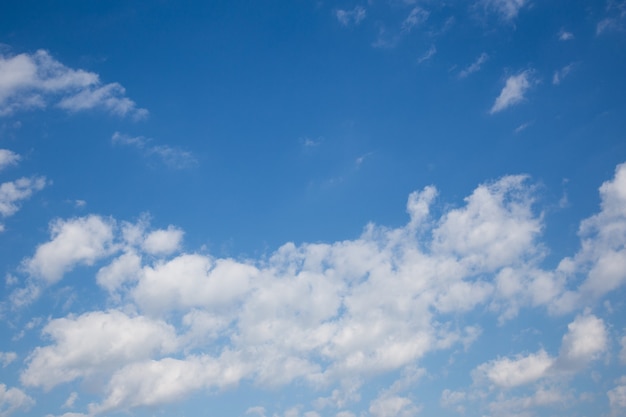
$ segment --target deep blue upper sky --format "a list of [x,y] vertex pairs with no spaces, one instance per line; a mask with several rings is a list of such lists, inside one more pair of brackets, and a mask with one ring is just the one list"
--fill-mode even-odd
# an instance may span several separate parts
[[491,416],[620,415],[626,411],[626,339],[623,302],[626,279],[626,165],[626,40],[626,1],[576,1],[480,0],[448,3],[426,0],[312,1],[25,1],[4,1],[0,13],[0,272],[6,277],[0,305],[0,415],[161,415],[193,416],[208,408],[223,416],[339,416],[487,415]]

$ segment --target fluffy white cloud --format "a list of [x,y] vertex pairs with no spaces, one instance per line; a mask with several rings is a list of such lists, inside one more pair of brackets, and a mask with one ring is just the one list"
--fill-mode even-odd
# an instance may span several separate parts
[[626,384],[622,385],[618,385],[606,393],[609,399],[610,405],[616,416],[621,414],[619,413],[626,411]]
[[[509,176],[477,187],[460,207],[445,210],[439,217],[433,216],[431,206],[438,192],[432,186],[411,194],[406,207],[410,217],[406,225],[391,229],[369,224],[358,238],[334,243],[300,244],[286,243],[267,258],[256,260],[219,259],[200,253],[170,254],[178,249],[182,232],[172,228],[150,232],[146,222],[116,224],[96,216],[60,221],[51,241],[41,246],[26,265],[46,265],[54,260],[48,274],[50,283],[78,263],[89,263],[106,256],[113,259],[96,273],[97,283],[114,296],[107,301],[137,315],[129,316],[118,311],[98,312],[51,321],[44,331],[54,340],[51,345],[34,349],[22,377],[23,383],[48,387],[78,378],[104,374],[108,378],[101,402],[92,404],[90,411],[99,413],[178,400],[196,390],[213,390],[245,380],[264,386],[277,386],[301,380],[315,387],[343,387],[317,402],[320,407],[339,407],[358,395],[359,382],[373,375],[416,367],[420,359],[431,352],[470,344],[481,331],[475,326],[462,326],[457,314],[481,307],[509,319],[522,307],[551,305],[563,297],[568,275],[576,272],[581,259],[569,260],[575,272],[567,272],[564,261],[556,272],[539,268],[544,252],[538,240],[543,228],[541,213],[535,209],[534,188],[525,176]],[[490,361],[477,366],[473,374],[476,389],[495,393],[515,387],[534,387],[533,383],[556,380],[582,369],[607,349],[607,331],[603,321],[585,312],[570,323],[558,356],[552,356],[544,350]],[[620,193],[626,194],[619,167],[615,178],[601,186],[602,211],[584,222],[581,229],[588,230],[607,247],[623,247],[624,237],[612,225],[623,214]],[[399,388],[386,391],[372,407],[372,413],[414,413],[418,409]],[[540,404],[558,398],[557,392],[546,388],[514,404]],[[450,393],[441,399],[457,409],[470,397]],[[121,345],[110,345],[121,338],[105,331],[91,337],[90,332],[105,326],[122,334]],[[43,246],[66,241],[82,244],[54,244],[48,256],[38,256]],[[127,341],[125,334],[139,334]],[[577,300],[572,309],[585,305]],[[93,248],[80,256],[83,247]],[[584,261],[593,264],[594,255]]]
[[506,81],[505,85],[501,91],[500,95],[496,99],[490,111],[491,114],[494,114],[519,103],[524,100],[526,92],[531,88],[533,83],[531,78],[532,74],[531,70],[526,70],[516,75],[510,76]]
[[340,9],[336,10],[335,15],[338,20],[342,25],[347,26],[351,24],[358,25],[361,21],[365,19],[366,15],[366,9],[360,6],[355,6],[352,10],[348,10]]
[[479,383],[485,380],[501,388],[510,388],[534,382],[545,376],[548,371],[554,362],[554,359],[547,354],[543,349],[535,354],[519,355],[512,359],[508,358],[497,359],[479,366],[473,373],[474,380]]
[[5,149],[0,149],[0,171],[4,169],[9,166],[17,164],[17,163],[21,158],[19,155],[9,150]]
[[372,402],[369,408],[370,414],[375,417],[411,417],[415,416],[419,413],[420,408],[414,405],[411,399],[407,397],[395,396],[385,396],[378,398]]
[[176,350],[178,342],[174,328],[166,323],[139,316],[131,317],[119,311],[113,310],[106,312],[90,312],[77,317],[61,318],[50,321],[41,332],[52,339],[53,345],[36,348],[27,360],[28,366],[22,373],[20,379],[25,386],[39,386],[49,389],[61,383],[71,381],[77,378],[86,377],[102,373],[107,375],[127,363],[148,358],[155,354],[169,353]]
[[10,114],[17,110],[44,107],[52,100],[59,107],[72,111],[76,111],[95,108],[103,108],[115,114],[141,117],[147,114],[147,110],[138,108],[134,102],[126,97],[124,89],[121,85],[114,83],[102,85],[97,74],[90,72],[68,68],[53,58],[47,51],[40,50],[32,54],[21,54],[13,56],[6,56],[0,55],[0,116]]
[[0,215],[7,217],[12,215],[19,210],[18,202],[25,199],[29,198],[34,192],[39,191],[45,187],[46,181],[44,177],[36,177],[28,178],[24,177],[17,180],[3,183],[0,186]]
[[54,283],[61,279],[63,274],[73,269],[75,265],[80,264],[92,265],[95,261],[111,253],[113,249],[113,229],[114,225],[112,221],[95,215],[67,220],[58,220],[52,223],[50,227],[51,240],[37,247],[34,257],[24,260],[24,267],[31,276],[44,279],[47,283]]
[[579,369],[583,367],[593,360],[597,359],[606,349],[608,337],[607,333],[603,320],[588,314],[576,317],[574,321],[568,325],[568,332],[563,336],[561,348],[556,366],[560,370],[570,371]]
[[28,411],[28,409],[34,405],[35,401],[21,390],[17,388],[9,388],[4,384],[0,384],[0,417],[6,417],[18,410]]

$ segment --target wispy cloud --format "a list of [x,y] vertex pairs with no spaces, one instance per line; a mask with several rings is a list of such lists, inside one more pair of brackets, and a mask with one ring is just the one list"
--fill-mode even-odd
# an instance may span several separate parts
[[599,22],[596,27],[596,35],[600,35],[608,31],[623,30],[626,17],[626,1],[608,1],[606,9],[608,16]]
[[428,11],[416,5],[402,23],[401,28],[403,32],[410,32],[414,28],[420,25],[427,20],[430,14]]
[[475,61],[459,73],[458,77],[460,78],[464,78],[473,73],[477,72],[481,69],[483,64],[487,61],[489,57],[488,54],[487,54],[483,52]]
[[16,111],[47,107],[51,103],[60,108],[70,111],[77,111],[100,108],[120,116],[131,116],[135,118],[145,117],[148,113],[145,109],[138,108],[135,102],[126,97],[124,88],[119,83],[102,84],[97,74],[79,69],[72,69],[57,61],[46,50],[40,50],[32,54],[21,54],[13,56],[0,55],[0,116],[6,116]]
[[496,99],[490,111],[491,115],[517,104],[523,100],[526,93],[533,84],[531,78],[532,70],[526,70],[516,75],[512,76],[507,79],[505,85],[501,91],[500,95]]
[[555,85],[559,85],[565,77],[569,75],[570,71],[571,72],[575,65],[574,63],[570,63],[559,70],[555,71],[553,75],[552,82]]
[[335,15],[338,21],[344,26],[357,25],[366,18],[366,9],[360,6],[355,6],[352,10],[348,10],[340,9],[336,10]]
[[421,64],[429,60],[436,54],[437,50],[435,46],[431,44],[431,46],[422,56],[418,58],[417,63]]
[[480,0],[479,3],[487,10],[498,14],[500,18],[504,21],[511,21],[516,18],[520,10],[527,4],[527,0]]
[[141,151],[145,157],[155,156],[162,162],[169,167],[175,169],[180,169],[191,168],[197,165],[198,161],[192,153],[178,148],[165,145],[154,145],[152,139],[141,136],[134,137],[116,131],[111,138],[113,144],[133,147]]

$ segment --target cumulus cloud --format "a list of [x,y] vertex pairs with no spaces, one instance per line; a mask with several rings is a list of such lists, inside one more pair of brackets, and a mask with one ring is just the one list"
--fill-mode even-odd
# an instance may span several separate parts
[[17,359],[17,354],[14,352],[0,352],[0,362],[2,365],[2,367],[5,367]]
[[122,116],[142,117],[148,114],[146,110],[138,108],[134,102],[125,96],[125,89],[117,83],[113,83],[102,85],[97,74],[88,71],[71,69],[53,58],[47,51],[39,50],[32,54],[22,54],[11,56],[0,55],[0,116],[7,115],[19,110],[25,110],[35,108],[45,108],[50,102],[58,107],[71,111],[77,111],[98,108],[102,108],[112,113]]
[[177,346],[176,332],[172,326],[161,321],[129,316],[119,311],[113,310],[105,312],[90,312],[77,317],[60,318],[50,321],[41,332],[52,340],[53,344],[35,349],[28,357],[26,369],[22,373],[20,379],[25,386],[37,386],[49,389],[61,383],[102,373],[106,374],[131,362],[148,358],[155,354],[170,353],[176,350]]
[[360,6],[355,6],[352,10],[348,10],[340,9],[336,10],[335,15],[338,21],[344,26],[357,25],[366,18],[366,9]]
[[152,139],[140,136],[134,137],[119,132],[115,132],[112,137],[112,143],[136,148],[142,152],[145,157],[155,157],[171,169],[183,169],[193,167],[197,165],[197,160],[191,152],[185,151],[176,147],[172,147],[165,145],[154,145]]
[[487,54],[483,52],[474,62],[460,72],[458,75],[459,78],[465,78],[473,73],[477,72],[481,69],[483,65],[489,58]]
[[78,264],[92,265],[96,261],[111,253],[113,236],[113,221],[98,216],[92,215],[87,217],[76,218],[68,220],[55,220],[50,227],[51,240],[39,246],[36,250],[35,255],[31,258],[24,260],[23,264],[25,269],[31,276],[42,279],[49,283],[54,283],[61,279],[63,274],[71,270]]
[[42,190],[46,184],[46,179],[43,177],[33,177],[29,178],[23,177],[14,181],[7,182],[0,184],[0,214],[3,217],[7,217],[16,213],[19,209],[19,202],[30,197],[34,192]]
[[494,114],[510,107],[523,101],[526,93],[532,86],[532,73],[530,70],[526,70],[516,75],[511,76],[507,79],[504,87],[491,108],[490,113]]
[[[480,334],[480,329],[457,320],[460,313],[481,308],[507,318],[523,307],[548,307],[565,294],[564,266],[557,270],[542,270],[543,251],[538,240],[543,228],[542,214],[535,209],[535,189],[526,176],[509,176],[478,186],[460,205],[435,216],[432,207],[438,193],[432,185],[410,195],[407,203],[408,223],[395,229],[369,224],[356,239],[327,243],[285,244],[265,258],[254,260],[216,258],[204,253],[178,253],[181,231],[173,227],[149,232],[146,222],[116,224],[93,216],[54,223],[59,225],[49,243],[60,256],[39,256],[40,250],[25,265],[53,265],[32,271],[47,271],[51,283],[77,263],[89,263],[101,256],[110,260],[95,274],[99,285],[114,296],[107,301],[117,308],[49,321],[42,333],[52,342],[32,351],[20,379],[24,385],[48,388],[82,378],[104,381],[99,390],[101,397],[88,408],[94,414],[177,401],[198,390],[219,390],[246,380],[261,386],[280,386],[297,381],[318,388],[338,389],[328,397],[319,397],[318,406],[338,409],[358,396],[360,382],[374,375],[416,368],[426,354],[446,349],[465,348]],[[473,374],[476,389],[495,393],[520,387],[536,387],[534,394],[513,404],[553,404],[568,395],[537,385],[581,371],[606,351],[609,337],[603,320],[585,311],[570,322],[557,355],[543,349],[488,361],[476,367]],[[624,205],[619,198],[626,193],[619,166],[615,177],[600,188],[603,200],[601,213],[584,221],[580,229],[597,239],[606,226],[605,248],[623,248],[626,239],[619,230]],[[416,371],[386,390],[370,406],[372,415],[413,415],[419,408],[404,391],[418,379]],[[451,390],[441,400],[458,410],[470,396]],[[65,224],[74,226],[76,239],[63,239]],[[75,250],[60,250],[73,245],[51,244],[57,241],[83,242]],[[585,303],[578,301],[571,308],[580,308]]]
[[9,388],[4,384],[0,384],[0,417],[7,417],[17,410],[27,411],[36,403],[33,399],[21,390],[17,388]]

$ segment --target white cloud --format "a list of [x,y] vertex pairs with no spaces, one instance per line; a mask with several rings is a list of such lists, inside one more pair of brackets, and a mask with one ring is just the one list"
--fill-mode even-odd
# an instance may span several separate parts
[[411,10],[409,14],[402,23],[401,28],[403,32],[410,32],[414,28],[420,25],[425,22],[428,18],[430,14],[428,11],[418,6],[416,6]]
[[562,29],[559,33],[559,40],[562,41],[566,41],[574,39],[574,34],[571,32],[563,30]]
[[581,248],[574,257],[562,259],[557,271],[568,277],[582,275],[584,280],[577,290],[565,293],[552,307],[553,311],[559,313],[570,311],[580,305],[594,302],[600,297],[626,283],[626,250],[624,246],[626,242],[626,164],[617,165],[614,178],[602,184],[600,188],[601,208],[599,213],[581,222],[578,234],[581,239]]
[[147,110],[138,108],[134,102],[126,97],[124,88],[117,83],[102,85],[97,74],[81,70],[75,70],[67,67],[54,59],[47,51],[40,50],[32,54],[21,54],[13,56],[6,56],[0,55],[0,115],[7,115],[19,110],[46,107],[49,102],[53,102],[59,107],[72,111],[76,111],[95,108],[102,108],[120,116],[130,115],[141,118],[147,114]]
[[481,69],[483,64],[490,58],[487,54],[483,52],[475,61],[466,68],[461,71],[458,76],[460,78],[465,78],[469,75],[473,73],[477,72]]
[[0,215],[7,217],[16,213],[19,209],[18,202],[25,199],[29,198],[34,192],[42,190],[46,184],[46,179],[43,177],[33,177],[29,178],[23,177],[14,181],[7,182],[0,184]]
[[140,150],[146,158],[154,156],[167,166],[173,169],[181,169],[190,168],[196,166],[198,162],[192,153],[178,148],[165,145],[152,145],[152,139],[140,136],[134,137],[119,132],[115,132],[111,139],[113,143],[136,148]]
[[430,59],[436,54],[437,50],[435,46],[431,44],[431,46],[422,56],[418,58],[417,63],[420,64]]
[[494,114],[519,103],[524,100],[526,92],[532,87],[531,70],[526,70],[516,75],[511,76],[507,79],[506,83],[500,94],[496,99],[490,111],[491,114]]
[[0,417],[7,417],[17,410],[28,411],[35,403],[35,401],[21,390],[17,388],[9,388],[4,384],[0,384]]
[[68,397],[64,404],[63,404],[62,408],[73,408],[75,403],[78,398],[79,397],[77,392],[72,392]]
[[420,411],[420,407],[415,406],[412,401],[412,400],[407,397],[395,396],[383,396],[373,400],[368,410],[373,417],[412,417],[417,415]]
[[479,383],[485,380],[501,388],[510,388],[534,382],[545,376],[555,361],[543,349],[536,353],[523,356],[519,355],[512,359],[507,358],[497,359],[483,364],[476,368],[473,373],[474,380]]
[[153,255],[167,255],[179,250],[184,233],[182,230],[170,225],[166,230],[156,230],[147,235],[142,245],[143,250],[147,253]]
[[336,10],[335,15],[339,22],[344,26],[348,26],[352,24],[357,25],[366,18],[366,9],[360,6],[355,6],[352,10],[348,10],[340,9]]
[[626,364],[626,336],[624,336],[620,339],[620,343],[621,349],[619,355],[619,359],[622,364]]
[[177,340],[174,328],[166,323],[142,317],[131,317],[119,311],[113,310],[106,312],[90,312],[77,317],[60,318],[50,321],[41,332],[54,341],[52,345],[36,348],[27,359],[27,367],[20,376],[21,382],[27,386],[39,386],[49,389],[61,383],[99,374],[109,374],[127,363],[148,358],[154,354],[174,352],[177,347]]
[[614,416],[621,415],[620,412],[626,411],[626,385],[617,385],[616,387],[609,391],[607,393],[612,410],[615,412]]
[[[548,306],[562,298],[568,272],[562,264],[556,272],[539,267],[545,253],[538,240],[543,228],[542,214],[535,209],[534,186],[523,176],[509,176],[478,186],[459,207],[443,209],[443,214],[433,216],[432,205],[438,193],[432,185],[410,195],[406,207],[410,217],[406,225],[392,229],[369,224],[358,238],[330,243],[286,244],[262,260],[221,259],[202,253],[176,254],[162,248],[179,249],[178,229],[166,228],[148,256],[145,248],[149,235],[147,220],[117,226],[96,216],[55,222],[59,225],[51,241],[88,242],[80,245],[94,248],[89,255],[77,255],[77,249],[67,250],[72,254],[54,257],[59,265],[43,269],[49,271],[50,281],[78,263],[109,257],[108,265],[97,270],[97,283],[113,295],[107,302],[136,313],[131,315],[112,310],[51,321],[44,330],[53,343],[34,349],[21,378],[24,384],[49,387],[79,378],[99,380],[106,386],[97,392],[104,396],[90,406],[91,413],[102,413],[179,400],[199,389],[219,389],[245,380],[261,386],[281,386],[295,381],[329,389],[332,393],[317,400],[319,408],[333,407],[340,413],[344,405],[358,397],[361,383],[373,375],[401,370],[405,376],[370,404],[372,414],[411,414],[419,409],[404,392],[418,377],[419,362],[427,353],[469,345],[480,332],[475,326],[461,326],[457,315],[484,305],[484,314],[490,311],[509,319],[522,307]],[[536,387],[534,384],[565,378],[597,359],[607,350],[607,331],[603,321],[586,312],[572,320],[564,337],[559,355],[551,356],[545,349],[479,364],[473,372],[476,391],[486,387],[493,394],[515,387]],[[583,247],[591,245],[594,251],[624,246],[625,239],[620,229],[626,198],[626,181],[622,182],[621,165],[614,178],[601,187],[602,211],[581,224]],[[510,407],[522,407],[520,404],[554,403],[561,395],[552,389],[536,390],[535,395],[516,399]],[[456,408],[463,407],[463,395],[450,392],[442,400]],[[75,226],[77,239],[62,238],[64,225]],[[29,261],[43,266],[52,261],[37,254]],[[571,309],[580,309],[585,303],[577,299]],[[103,227],[86,227],[89,218]],[[584,243],[591,230],[594,242]],[[585,262],[593,264],[595,256],[585,257]],[[576,273],[578,261],[570,260]],[[64,254],[60,248],[49,252]]]
[[113,231],[114,223],[110,220],[94,215],[85,217],[75,218],[68,220],[55,220],[50,227],[51,240],[37,247],[34,257],[23,260],[24,269],[33,277],[40,278],[51,284],[60,280],[65,273],[71,270],[78,264],[92,265],[96,261],[111,253],[113,249]]
[[553,76],[552,83],[555,85],[559,85],[564,78],[569,75],[569,74],[572,70],[574,66],[574,64],[572,63],[565,66],[559,70],[555,71]]
[[510,21],[516,18],[522,8],[527,4],[527,0],[480,0],[480,4],[486,9],[495,13],[499,15],[502,20],[506,21]]
[[4,169],[9,166],[16,165],[18,161],[22,158],[19,155],[9,150],[5,149],[0,149],[0,171]]
[[3,368],[7,366],[11,363],[17,359],[17,354],[14,352],[0,352],[0,362]]
[[585,314],[577,317],[573,322],[568,325],[568,333],[563,336],[561,348],[557,362],[555,365],[559,371],[573,371],[581,369],[593,360],[598,359],[600,354],[606,350],[608,337],[607,333],[603,320],[589,314]]

